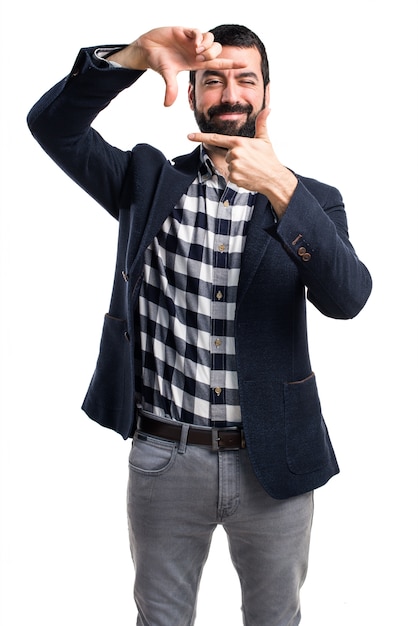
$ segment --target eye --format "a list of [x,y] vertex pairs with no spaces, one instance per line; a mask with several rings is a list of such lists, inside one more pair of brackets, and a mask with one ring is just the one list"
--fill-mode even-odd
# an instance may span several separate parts
[[209,85],[208,86],[212,85],[216,85],[221,83],[221,80],[217,78],[212,78],[214,79],[209,79],[205,81],[205,85]]

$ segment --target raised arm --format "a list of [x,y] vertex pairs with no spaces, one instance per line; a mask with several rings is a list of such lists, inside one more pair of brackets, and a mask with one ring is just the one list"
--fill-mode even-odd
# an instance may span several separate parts
[[[165,105],[173,104],[177,94],[177,75],[180,71],[203,68],[236,67],[237,64],[227,59],[216,59],[222,49],[220,45],[213,42],[213,35],[194,29],[178,27],[165,27],[150,31],[128,46],[115,46],[115,52],[106,60],[99,57],[96,52],[100,47],[85,48],[81,50],[69,75],[57,84],[36,103],[28,115],[28,124],[33,135],[53,160],[74,180],[114,216],[118,216],[121,205],[121,198],[131,157],[131,152],[117,149],[106,142],[91,126],[96,117],[120,92],[133,84],[148,68],[160,73],[166,83]],[[108,61],[114,61],[122,67],[116,67]]]

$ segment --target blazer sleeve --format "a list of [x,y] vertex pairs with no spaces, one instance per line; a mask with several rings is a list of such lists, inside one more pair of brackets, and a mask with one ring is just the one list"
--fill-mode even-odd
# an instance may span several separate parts
[[94,119],[120,92],[133,84],[143,72],[113,67],[104,60],[95,56],[94,52],[98,47],[81,49],[70,74],[49,90],[31,109],[27,118],[29,128],[35,138],[46,152],[58,165],[67,174],[115,217],[118,217],[122,189],[131,158],[131,153],[112,146],[103,139],[91,126]]
[[372,281],[368,269],[359,259],[349,239],[345,208],[340,192],[334,188],[311,179],[299,177],[295,192],[283,217],[274,227],[269,229],[270,234],[279,241],[297,266],[300,277],[307,289],[307,297],[324,315],[338,319],[349,319],[354,317],[361,311],[369,297],[372,287]]

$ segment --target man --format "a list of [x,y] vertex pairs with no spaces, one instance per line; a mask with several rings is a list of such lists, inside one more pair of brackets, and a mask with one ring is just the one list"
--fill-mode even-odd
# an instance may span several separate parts
[[[199,582],[214,528],[221,523],[228,535],[232,560],[241,580],[243,621],[248,626],[294,626],[300,622],[299,590],[306,576],[314,491],[339,471],[322,415],[306,339],[305,296],[326,316],[347,319],[359,314],[371,291],[371,278],[349,242],[343,201],[337,189],[294,174],[278,160],[268,135],[269,69],[264,45],[254,33],[242,26],[224,24],[207,33],[185,28],[163,28],[150,31],[126,47],[82,49],[69,76],[47,92],[27,117],[33,135],[61,168],[119,220],[119,242],[113,294],[105,321],[98,363],[83,406],[89,417],[127,437],[132,436],[128,504],[131,547],[136,570],[135,589],[139,625],[184,626],[193,623]],[[188,135],[198,148],[171,163],[157,150],[143,143],[127,153],[109,145],[89,126],[98,113],[122,90],[130,86],[148,69],[160,72],[166,84],[165,105],[170,106],[177,96],[177,73],[190,70],[189,101],[201,131]],[[224,589],[214,591],[220,617],[228,599]]]

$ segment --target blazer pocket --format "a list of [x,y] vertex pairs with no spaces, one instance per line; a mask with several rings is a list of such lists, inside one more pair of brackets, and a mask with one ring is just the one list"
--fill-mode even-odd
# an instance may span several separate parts
[[328,464],[331,458],[330,451],[331,445],[325,423],[322,416],[315,376],[313,372],[308,378],[299,381],[284,383],[285,428],[286,436],[286,449],[287,461],[290,471],[296,474],[305,474],[319,470]]
[[109,411],[118,411],[122,408],[126,399],[126,381],[128,373],[129,359],[129,343],[127,340],[127,325],[125,320],[106,314],[104,320],[100,349],[96,367],[90,387],[90,393],[92,393],[98,405],[105,407]]

